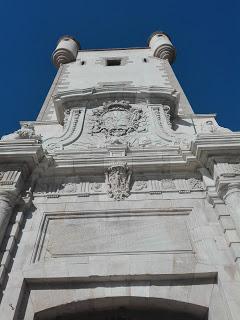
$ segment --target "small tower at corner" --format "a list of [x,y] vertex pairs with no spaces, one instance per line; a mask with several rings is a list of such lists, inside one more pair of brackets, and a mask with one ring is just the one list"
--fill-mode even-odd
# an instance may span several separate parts
[[168,60],[171,65],[174,61],[176,57],[176,52],[175,48],[171,42],[170,37],[165,33],[161,31],[157,31],[153,33],[152,34],[149,39],[148,42],[149,47],[153,50],[153,55],[158,58]]
[[52,55],[52,60],[54,65],[58,68],[59,68],[61,64],[64,64],[75,61],[77,56],[78,51],[80,48],[80,44],[77,40],[70,36],[66,35],[60,38],[58,42],[57,46]]

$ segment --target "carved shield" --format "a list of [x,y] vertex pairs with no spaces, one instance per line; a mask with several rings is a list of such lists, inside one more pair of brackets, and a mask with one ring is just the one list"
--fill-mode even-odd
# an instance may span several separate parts
[[100,133],[104,134],[106,139],[111,141],[112,138],[125,136],[133,131],[144,130],[142,123],[145,119],[144,118],[142,109],[138,108],[134,108],[124,101],[120,102],[117,102],[105,104],[104,106],[93,110],[92,116],[91,127],[90,132],[92,135]]
[[129,196],[130,188],[130,181],[131,173],[127,165],[125,164],[117,164],[119,165],[114,165],[108,168],[105,173],[106,175],[106,182],[109,196],[114,198],[116,200],[121,200]]
[[104,130],[106,135],[115,136],[119,137],[120,136],[126,135],[129,129],[129,127],[131,119],[132,114],[127,110],[118,110],[114,109],[116,110],[111,110],[103,114],[102,119],[103,130]]

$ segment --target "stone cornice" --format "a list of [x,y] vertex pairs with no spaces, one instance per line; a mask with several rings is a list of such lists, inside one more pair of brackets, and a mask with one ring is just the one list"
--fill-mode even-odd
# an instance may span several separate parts
[[129,166],[133,167],[135,172],[143,170],[147,172],[152,172],[158,170],[165,171],[174,170],[194,170],[200,166],[199,163],[189,150],[182,150],[177,147],[171,147],[164,149],[149,149],[129,150],[125,149],[115,150],[109,149],[92,152],[82,151],[83,152],[75,151],[58,151],[53,154],[52,155],[54,165],[51,166],[48,170],[61,172],[66,170],[70,173],[77,172],[86,174],[86,169],[90,172],[102,172],[106,166],[116,162],[126,162]]
[[167,104],[170,106],[171,112],[170,110],[171,115],[177,115],[177,108],[179,101],[179,92],[173,88],[159,87],[145,87],[123,86],[104,86],[102,87],[93,87],[82,90],[76,90],[63,92],[56,94],[53,98],[55,108],[58,121],[62,124],[64,116],[64,109],[76,106],[81,107],[88,107],[89,105],[100,106],[105,102],[109,100],[116,100],[121,99],[127,100],[131,103],[140,103],[144,102],[148,103]]
[[0,165],[2,164],[6,165],[7,164],[11,165],[15,164],[19,166],[25,164],[30,170],[34,168],[40,162],[44,155],[44,153],[41,144],[36,143],[36,140],[24,139],[19,140],[5,141],[0,141]]
[[41,162],[44,157],[44,153],[41,144],[37,143],[36,144],[36,140],[26,139],[21,139],[17,140],[5,141],[0,141],[0,175],[1,173],[0,182],[0,193],[10,193],[14,195],[17,195],[22,192],[25,182],[31,175],[36,168],[38,168]]
[[[197,136],[195,140],[191,144],[191,149],[192,153],[196,158],[199,162],[203,168],[207,168],[209,171],[209,179],[213,179],[211,185],[207,188],[209,201],[214,204],[222,200],[228,189],[228,185],[234,182],[238,182],[240,176],[230,170],[227,166],[229,166],[228,162],[233,161],[237,162],[240,158],[240,132],[234,133],[228,133],[206,134],[201,134]],[[226,163],[226,165],[220,167],[219,162]]]
[[217,157],[221,156],[221,157],[225,156],[240,157],[240,132],[235,133],[213,134],[202,134],[198,135],[196,139],[191,143],[191,151],[202,164],[206,165],[210,157]]

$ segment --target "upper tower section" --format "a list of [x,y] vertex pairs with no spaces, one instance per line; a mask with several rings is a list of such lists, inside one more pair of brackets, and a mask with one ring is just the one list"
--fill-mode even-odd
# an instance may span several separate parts
[[147,47],[135,48],[100,49],[88,50],[80,49],[80,45],[78,41],[72,37],[68,36],[64,36],[60,38],[54,51],[52,57],[53,64],[58,68],[58,72],[40,113],[37,120],[43,121],[56,120],[63,125],[64,114],[64,110],[75,104],[89,108],[100,105],[109,100],[125,100],[131,103],[166,104],[170,107],[172,117],[181,114],[188,114],[192,113],[191,107],[184,93],[175,76],[171,66],[175,59],[176,55],[176,51],[168,35],[163,32],[157,31],[150,36]]

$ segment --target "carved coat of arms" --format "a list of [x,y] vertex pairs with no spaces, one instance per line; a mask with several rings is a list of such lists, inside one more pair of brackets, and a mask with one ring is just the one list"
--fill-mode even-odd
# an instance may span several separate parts
[[113,165],[107,169],[105,173],[106,177],[106,181],[107,189],[109,196],[115,199],[116,200],[121,200],[129,196],[130,192],[130,185],[131,173],[126,163],[124,164],[119,164]]
[[146,130],[146,121],[145,116],[141,108],[134,108],[130,106],[128,102],[124,101],[117,101],[113,102],[105,103],[102,107],[92,110],[92,117],[90,127],[90,132],[92,135],[97,134],[103,134],[108,142],[112,143],[117,142],[123,142],[125,137],[123,137],[133,132],[141,132]]

